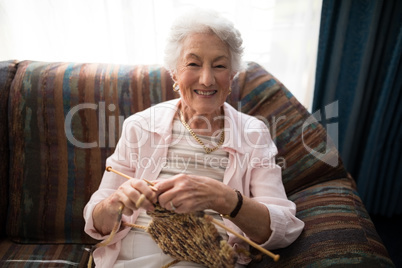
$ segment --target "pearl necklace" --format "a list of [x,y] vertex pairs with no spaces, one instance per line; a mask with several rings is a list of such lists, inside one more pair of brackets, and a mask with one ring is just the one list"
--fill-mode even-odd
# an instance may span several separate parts
[[189,132],[194,139],[202,146],[207,154],[211,154],[210,153],[215,151],[223,144],[225,135],[223,129],[222,132],[220,136],[220,139],[217,145],[218,146],[216,146],[212,148],[206,147],[204,143],[201,140],[195,133],[187,123],[185,120],[183,115],[179,109],[179,114],[180,120],[185,127]]

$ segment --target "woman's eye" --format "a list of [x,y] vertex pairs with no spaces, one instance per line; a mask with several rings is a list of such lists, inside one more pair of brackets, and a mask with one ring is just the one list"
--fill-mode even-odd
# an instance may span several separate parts
[[189,63],[188,66],[198,66],[198,64],[196,63]]
[[226,66],[224,65],[219,65],[215,66],[215,68],[226,68]]

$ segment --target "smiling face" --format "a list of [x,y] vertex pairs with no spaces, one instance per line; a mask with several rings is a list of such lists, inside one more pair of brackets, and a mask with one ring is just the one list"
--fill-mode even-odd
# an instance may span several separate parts
[[229,89],[233,78],[233,74],[231,69],[230,54],[228,46],[213,33],[196,33],[189,36],[183,40],[181,52],[177,67],[177,71],[173,74],[173,79],[178,83],[181,95],[182,110],[187,116],[200,115],[208,116],[209,115],[220,114],[220,109],[229,93]]

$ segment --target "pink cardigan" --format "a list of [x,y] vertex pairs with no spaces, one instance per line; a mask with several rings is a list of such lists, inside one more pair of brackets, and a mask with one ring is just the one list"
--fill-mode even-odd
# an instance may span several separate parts
[[[223,184],[224,183],[263,204],[268,208],[270,214],[272,235],[262,246],[268,249],[284,248],[295,241],[302,231],[304,226],[303,222],[295,217],[296,207],[294,203],[288,200],[282,183],[280,167],[275,164],[275,157],[277,150],[267,128],[263,122],[255,118],[239,112],[225,102],[224,106],[225,124],[225,140],[222,147],[229,154],[229,162],[224,174]],[[135,178],[145,178],[149,180],[156,180],[166,159],[172,132],[172,122],[177,111],[180,98],[166,102],[161,103],[127,118],[124,122],[121,137],[114,152],[107,160],[106,165]],[[93,210],[96,205],[115,191],[126,179],[113,173],[105,172],[99,188],[92,196],[84,210],[85,232],[97,240],[103,240],[108,237],[100,235],[94,228],[92,217]],[[102,267],[112,267],[117,259],[120,250],[121,242],[131,228],[125,228],[118,232],[109,245],[95,250],[94,259],[97,266]],[[247,247],[242,240],[229,233],[229,244],[235,247]],[[123,216],[123,221],[130,222],[135,222],[140,211],[136,211],[131,217]],[[242,231],[228,219],[224,219],[225,224],[229,227],[244,235]],[[238,263],[246,264],[249,260],[245,258],[239,258]]]

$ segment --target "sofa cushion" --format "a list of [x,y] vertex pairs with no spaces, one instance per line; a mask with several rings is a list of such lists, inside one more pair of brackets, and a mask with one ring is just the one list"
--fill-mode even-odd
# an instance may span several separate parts
[[88,257],[89,253],[85,249],[85,245],[73,244],[19,244],[6,240],[0,242],[0,266],[5,268],[6,267],[77,267],[86,267]]
[[9,150],[8,127],[8,120],[7,116],[8,106],[8,100],[10,89],[10,87],[16,71],[17,61],[6,61],[4,62],[0,62],[0,220],[0,238],[4,236],[5,232],[5,223],[4,219],[6,218],[8,202],[8,183],[9,161]]
[[265,257],[263,262],[253,262],[250,266],[251,268],[270,267],[344,267],[395,267],[388,257],[387,251],[382,243],[370,218],[355,190],[354,181],[350,178],[344,178],[317,184],[292,195],[289,198],[296,203],[298,210],[296,216],[305,222],[305,227],[300,237],[292,244],[286,248],[274,251],[281,256],[280,262],[274,262],[269,257]]
[[315,184],[339,178],[345,177],[346,173],[338,152],[323,126],[317,121],[277,79],[257,64],[250,63],[246,73],[241,74],[235,84],[239,89],[240,96],[233,96],[229,101],[232,105],[245,113],[256,116],[265,122],[269,129],[278,149],[277,162],[283,169],[283,181],[287,194],[289,195]]
[[149,66],[135,66],[88,64],[50,63],[25,61],[20,63],[10,94],[9,118],[10,126],[9,132],[11,153],[10,160],[10,207],[7,220],[7,235],[15,241],[29,243],[90,243],[94,242],[84,232],[83,209],[92,194],[98,187],[105,168],[105,160],[113,151],[118,139],[122,119],[157,102],[173,98],[172,82],[169,74],[162,69]]

